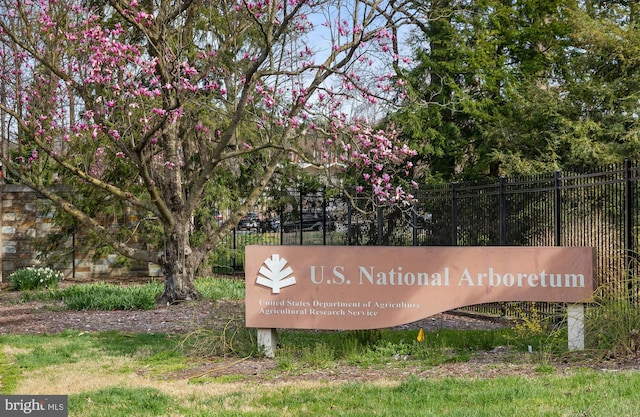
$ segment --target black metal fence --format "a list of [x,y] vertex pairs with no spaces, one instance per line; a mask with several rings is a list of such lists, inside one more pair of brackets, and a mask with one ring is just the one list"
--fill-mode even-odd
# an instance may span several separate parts
[[[319,245],[464,246],[592,246],[597,249],[597,284],[606,290],[606,294],[624,295],[634,302],[640,301],[636,279],[639,275],[638,256],[640,217],[638,164],[627,161],[623,165],[592,173],[578,173],[556,172],[555,175],[517,178],[500,178],[494,181],[470,182],[425,187],[418,191],[416,203],[408,209],[385,209],[369,210],[365,202],[347,200],[339,196],[329,196],[326,190],[303,192],[296,190],[287,192],[294,203],[278,209],[278,230],[263,233],[268,239],[237,232],[231,238],[235,249],[241,249],[248,243]],[[242,269],[244,251],[236,250],[230,268]]]

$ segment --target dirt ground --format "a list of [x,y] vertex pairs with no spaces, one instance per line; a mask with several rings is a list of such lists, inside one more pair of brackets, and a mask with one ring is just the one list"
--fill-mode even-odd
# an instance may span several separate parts
[[[21,293],[7,290],[8,284],[0,284],[0,334],[35,334],[56,333],[65,330],[74,330],[92,332],[109,331],[162,333],[185,333],[216,319],[223,320],[231,316],[243,317],[244,305],[243,301],[222,301],[202,300],[167,306],[160,306],[152,310],[114,311],[74,311],[65,309],[61,302],[21,301]],[[420,321],[397,327],[410,330],[422,328],[426,331],[444,328],[459,329],[485,329],[498,328],[506,324],[497,321],[444,313]]]
[[[162,306],[147,311],[67,311],[62,304],[38,301],[20,302],[20,293],[8,291],[6,283],[0,285],[0,334],[49,334],[69,330],[89,332],[116,331],[138,333],[142,332],[155,333],[184,334],[214,320],[228,320],[231,314],[241,318],[245,309],[242,301],[218,301],[204,300],[169,306]],[[394,363],[408,361],[403,357],[394,358],[386,368],[364,369],[345,365],[323,370],[304,371],[291,375],[286,373],[274,377],[272,370],[276,367],[276,361],[269,359],[216,358],[210,362],[199,364],[175,377],[189,379],[203,376],[242,375],[248,380],[259,380],[265,382],[291,382],[289,380],[330,381],[397,380],[411,376],[428,377],[461,376],[483,378],[508,375],[530,376],[535,374],[540,365],[540,355],[516,353],[503,346],[496,346],[492,351],[475,353],[468,362],[444,364],[436,367],[421,368],[411,365],[410,361],[402,364]],[[508,325],[503,321],[449,313],[443,313],[417,322],[404,325],[397,328],[431,331],[441,329],[490,329]],[[587,359],[579,354],[568,359],[554,358],[552,364],[558,372],[568,372],[577,367],[587,367],[609,371],[626,370],[640,370],[640,357]]]

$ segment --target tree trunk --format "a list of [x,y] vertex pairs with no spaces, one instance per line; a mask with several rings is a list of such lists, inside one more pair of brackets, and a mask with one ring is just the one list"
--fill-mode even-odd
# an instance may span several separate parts
[[162,294],[157,297],[156,302],[162,305],[168,305],[183,301],[196,300],[201,297],[195,288],[194,282],[195,278],[195,268],[190,246],[188,244],[187,230],[177,230],[166,240],[164,253],[161,254],[158,262],[162,270],[164,278],[164,290]]

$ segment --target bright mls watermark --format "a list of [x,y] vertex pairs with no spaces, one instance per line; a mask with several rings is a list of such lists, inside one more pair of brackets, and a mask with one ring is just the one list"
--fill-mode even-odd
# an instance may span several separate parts
[[5,417],[27,416],[48,417],[68,417],[68,396],[64,395],[0,395],[0,416]]

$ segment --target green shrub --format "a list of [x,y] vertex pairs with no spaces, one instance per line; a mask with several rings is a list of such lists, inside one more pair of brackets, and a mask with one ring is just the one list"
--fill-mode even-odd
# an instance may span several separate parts
[[[40,300],[45,301],[62,301],[70,310],[116,310],[149,309],[155,308],[155,298],[163,291],[163,284],[159,282],[152,282],[140,285],[118,285],[99,282],[94,283],[76,284],[63,289],[51,289],[36,291],[23,292],[21,300],[26,301]],[[196,288],[205,298],[213,300],[239,300],[244,298],[244,280],[235,279],[211,277],[207,278],[200,278],[195,281]]]
[[258,347],[256,329],[246,328],[243,311],[239,313],[237,307],[230,303],[218,302],[216,306],[212,309],[212,313],[202,326],[198,326],[195,330],[186,335],[180,344],[189,355],[206,358],[216,356],[256,357],[263,354]]
[[590,306],[587,310],[585,326],[586,326],[586,341],[590,347],[606,352],[612,355],[621,355],[636,354],[640,349],[640,308],[627,300],[621,298],[617,300],[605,300]]
[[59,293],[67,308],[74,310],[133,310],[137,309],[146,310],[152,309],[156,306],[155,302],[155,298],[160,292],[162,288],[160,284],[134,285],[125,286],[103,283],[92,283],[94,284],[78,285],[72,286]]
[[609,285],[602,285],[596,289],[593,300],[585,310],[585,341],[588,348],[595,349],[608,356],[629,355],[636,355],[640,350],[640,306],[634,294],[630,293],[627,289],[640,287],[640,277],[631,277],[628,283],[629,287],[620,287]]
[[30,290],[34,290],[46,288],[55,288],[63,278],[63,274],[48,267],[29,267],[25,268],[19,269],[9,274],[8,281],[12,284],[11,288],[17,291]]
[[198,292],[205,298],[213,300],[239,300],[244,299],[245,293],[245,284],[243,279],[222,278],[216,277],[203,277],[195,280],[195,286]]

